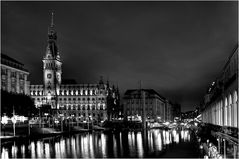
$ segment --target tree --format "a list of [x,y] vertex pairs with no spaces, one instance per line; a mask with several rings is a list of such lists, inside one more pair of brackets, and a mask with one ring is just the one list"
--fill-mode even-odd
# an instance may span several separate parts
[[15,114],[30,117],[37,113],[37,109],[36,109],[33,101],[31,97],[27,95],[14,93],[10,93],[6,91],[2,90],[1,91],[1,114],[2,116],[5,112],[7,116],[12,116],[13,110],[13,108],[14,106]]

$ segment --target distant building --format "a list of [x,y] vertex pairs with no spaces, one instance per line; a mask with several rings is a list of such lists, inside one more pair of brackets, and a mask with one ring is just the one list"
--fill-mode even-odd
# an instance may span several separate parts
[[181,115],[181,119],[186,121],[189,120],[193,120],[198,117],[199,113],[199,109],[197,107],[196,109],[192,111],[182,112]]
[[30,82],[28,81],[29,71],[24,68],[24,64],[23,64],[16,60],[4,54],[1,54],[1,89],[6,91],[8,92],[22,94],[29,94],[29,86]]
[[181,105],[177,103],[175,103],[173,109],[173,114],[174,118],[181,119]]
[[119,105],[119,90],[111,87],[110,86],[108,81],[105,85],[102,78],[100,79],[99,83],[89,84],[78,84],[73,80],[62,80],[62,63],[58,49],[57,42],[57,36],[56,32],[54,28],[53,19],[48,33],[48,44],[46,50],[45,56],[43,58],[43,85],[30,85],[30,96],[34,99],[36,107],[41,107],[45,105],[49,105],[54,110],[54,114],[58,117],[62,117],[64,118],[71,117],[78,120],[93,120],[102,121],[107,119],[111,119],[112,116],[116,116],[115,110]]
[[[143,90],[138,89],[134,89],[132,90],[127,90],[124,95],[123,101],[124,105],[124,116],[128,118],[128,120],[142,120],[143,112],[143,103],[145,106],[145,115],[146,119],[151,120],[156,120],[165,121],[167,117],[166,116],[166,111],[165,98],[160,95],[155,91],[152,89],[141,89]],[[145,93],[145,98],[143,98],[141,91]]]
[[168,121],[173,121],[174,119],[173,113],[174,109],[174,107],[173,103],[169,102],[171,101],[165,100],[165,112],[166,112],[165,116],[165,120]]

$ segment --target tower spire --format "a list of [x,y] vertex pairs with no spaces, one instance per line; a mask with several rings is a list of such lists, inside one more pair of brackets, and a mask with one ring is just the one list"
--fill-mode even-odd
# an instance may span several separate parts
[[54,13],[52,10],[51,15],[51,20],[50,27],[48,27],[48,39],[51,40],[56,40],[57,38],[57,37],[54,25]]
[[51,27],[55,26],[54,25],[54,12],[52,10],[51,17]]

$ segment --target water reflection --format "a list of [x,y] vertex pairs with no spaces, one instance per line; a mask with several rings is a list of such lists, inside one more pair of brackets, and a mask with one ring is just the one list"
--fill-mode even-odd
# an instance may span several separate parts
[[139,132],[137,134],[137,147],[138,153],[138,157],[143,157],[143,145],[142,138],[142,134],[143,133]]
[[4,145],[2,145],[1,154],[1,158],[7,159],[8,158],[54,158],[89,158],[112,157],[149,157],[152,153],[158,155],[168,147],[167,145],[174,143],[179,144],[183,142],[189,142],[191,138],[190,135],[190,131],[186,130],[181,131],[173,130],[166,131],[164,130],[148,130],[150,131],[134,132],[117,132],[103,133],[99,132],[89,133],[85,133],[68,136],[55,137],[55,138],[42,139],[35,141],[29,141],[29,143],[15,143]]
[[4,158],[9,158],[8,153],[8,149],[4,148],[2,148],[1,158],[3,159]]
[[15,144],[15,143],[14,141],[14,145],[13,145],[11,150],[12,154],[12,158],[16,158],[17,156],[16,157],[17,153],[17,149],[18,150]]

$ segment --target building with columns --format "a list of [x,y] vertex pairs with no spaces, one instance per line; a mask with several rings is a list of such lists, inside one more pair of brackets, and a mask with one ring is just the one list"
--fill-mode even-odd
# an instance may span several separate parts
[[30,82],[28,81],[29,71],[24,68],[24,64],[23,64],[16,60],[4,54],[1,54],[1,89],[5,91],[13,93],[29,95],[29,88]]
[[[221,129],[225,129],[232,130],[236,131],[237,136],[232,136],[233,133],[224,133],[219,136],[219,140],[224,139],[222,140],[226,143],[224,147],[228,147],[225,150],[229,149],[228,144],[233,149],[235,154],[233,154],[230,157],[238,158],[239,156],[237,155],[238,151],[238,141],[237,139],[238,135],[239,119],[238,112],[239,114],[238,101],[238,45],[237,45],[228,59],[220,74],[217,79],[212,82],[208,88],[206,95],[204,97],[204,104],[202,108],[202,122],[220,127]],[[224,152],[226,156],[228,152]],[[232,142],[233,138],[235,141]]]
[[[105,84],[102,77],[99,82],[92,84],[78,84],[66,83],[62,84],[62,63],[57,44],[57,33],[56,33],[53,21],[53,13],[52,18],[48,33],[48,38],[46,50],[45,55],[43,58],[43,84],[39,85],[30,85],[30,94],[34,101],[36,107],[50,106],[55,116],[64,118],[68,117],[72,117],[78,120],[88,120],[89,117],[92,120],[102,121],[111,118],[112,114],[115,114],[114,108],[118,106],[119,102],[119,89],[114,87],[110,87],[108,80]],[[115,101],[113,103],[108,101]]]
[[214,81],[213,81],[209,87],[207,92],[204,98],[204,105],[202,113],[202,118],[203,122],[222,126],[237,127],[238,127],[238,72],[238,47],[236,47],[226,63],[222,71],[220,76]]

